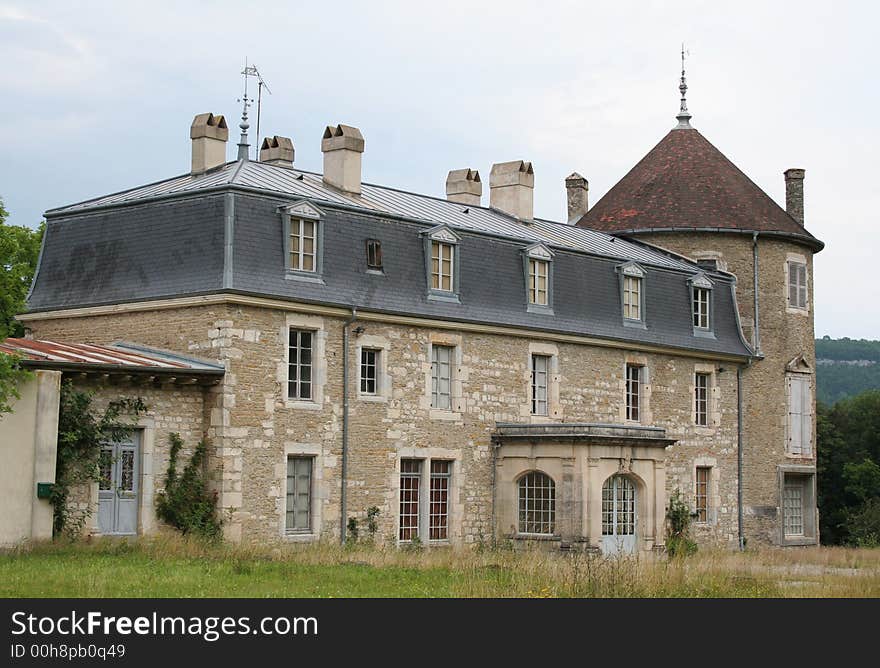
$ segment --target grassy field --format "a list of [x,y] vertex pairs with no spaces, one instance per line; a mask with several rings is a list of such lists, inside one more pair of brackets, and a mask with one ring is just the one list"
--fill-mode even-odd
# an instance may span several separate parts
[[360,545],[344,548],[329,544],[278,548],[211,545],[169,537],[134,541],[104,539],[74,544],[59,542],[0,552],[0,596],[9,597],[804,597],[880,597],[880,550],[832,548],[751,551],[746,553],[704,552],[685,559],[665,560],[607,559],[593,555],[511,551],[500,549],[452,549],[408,550]]

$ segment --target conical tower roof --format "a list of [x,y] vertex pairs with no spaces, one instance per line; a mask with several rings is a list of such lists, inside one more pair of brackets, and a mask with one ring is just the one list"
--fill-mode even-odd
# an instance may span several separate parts
[[796,238],[817,250],[822,248],[822,242],[815,238],[693,127],[678,127],[671,131],[580,219],[577,225],[614,233],[635,234],[652,231],[722,230],[778,234]]

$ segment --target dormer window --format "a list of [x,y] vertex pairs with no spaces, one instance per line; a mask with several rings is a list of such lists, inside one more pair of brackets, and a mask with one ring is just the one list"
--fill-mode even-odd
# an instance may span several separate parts
[[627,326],[645,327],[645,272],[636,262],[629,262],[617,267],[620,277],[621,302],[622,306],[623,324]]
[[691,303],[691,311],[693,332],[695,336],[713,336],[712,308],[712,295],[713,283],[706,275],[701,273],[689,280]]
[[432,289],[447,292],[453,292],[454,268],[454,245],[440,241],[432,241],[432,264],[431,271]]
[[301,201],[280,209],[283,221],[286,265],[286,278],[318,282],[323,282],[321,278],[322,268],[322,243],[323,237],[322,212],[307,201]]
[[317,221],[291,217],[290,226],[290,236],[289,268],[294,271],[316,272],[316,233]]
[[380,241],[376,239],[366,239],[366,256],[367,270],[375,272],[383,272],[382,250]]
[[428,290],[427,295],[428,300],[459,302],[459,245],[460,237],[450,228],[446,225],[440,225],[423,233],[425,241],[426,273]]
[[524,249],[524,262],[526,293],[527,311],[536,312],[552,313],[552,268],[553,252],[543,244],[537,243]]

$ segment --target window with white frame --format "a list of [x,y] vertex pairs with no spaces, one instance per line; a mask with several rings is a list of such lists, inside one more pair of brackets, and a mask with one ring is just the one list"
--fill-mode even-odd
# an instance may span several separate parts
[[447,540],[449,527],[449,503],[450,485],[452,470],[452,462],[448,460],[432,460],[430,464],[430,500],[428,532],[430,540]]
[[549,302],[549,261],[531,258],[528,260],[529,266],[529,303],[534,305],[547,306]]
[[447,410],[452,410],[452,374],[454,354],[454,347],[434,344],[431,348],[431,408]]
[[317,221],[291,217],[290,222],[289,257],[289,268],[294,271],[313,272],[317,271],[316,255],[317,251]]
[[306,456],[289,456],[287,461],[286,511],[285,526],[287,533],[307,533],[311,531],[311,518],[312,474],[313,458]]
[[420,497],[422,460],[412,459],[402,459],[400,463],[400,495],[399,518],[399,541],[410,541],[419,536],[420,520]]
[[811,380],[810,374],[790,373],[787,377],[788,411],[788,427],[787,454],[807,457],[812,456],[813,426],[813,406]]
[[807,309],[808,305],[807,292],[807,264],[800,262],[788,261],[788,305],[793,308],[803,309]]
[[641,387],[644,367],[639,364],[626,364],[625,391],[625,414],[626,420],[637,422],[641,420]]
[[454,292],[454,245],[436,240],[431,242],[431,285],[432,289],[448,292]]
[[536,415],[544,416],[548,415],[548,399],[549,377],[551,362],[551,357],[547,355],[537,354],[531,355],[531,414]]
[[361,348],[360,373],[360,393],[366,395],[377,395],[379,391],[379,375],[381,350],[374,348]]
[[[449,539],[450,519],[450,499],[453,462],[445,459],[401,459],[400,467],[399,541],[406,542],[416,539],[435,541],[445,541]],[[427,495],[422,493],[427,484]],[[427,504],[423,504],[423,498],[427,498]],[[427,480],[422,479],[427,472]]]
[[710,328],[709,317],[710,291],[708,288],[694,286],[693,291],[693,328],[708,330]]
[[705,523],[708,521],[710,506],[710,493],[711,467],[701,466],[695,467],[695,506],[696,522]]
[[630,320],[641,320],[641,300],[642,278],[633,276],[624,276],[623,281],[623,308],[624,318]]
[[313,383],[313,346],[316,332],[291,328],[289,332],[288,353],[288,399],[310,401],[313,397],[312,387]]
[[540,471],[532,471],[522,476],[518,482],[518,532],[522,534],[551,535],[555,534],[555,483],[551,477]]
[[703,372],[696,372],[694,378],[694,406],[695,424],[698,426],[708,426],[709,422],[709,401],[711,374]]

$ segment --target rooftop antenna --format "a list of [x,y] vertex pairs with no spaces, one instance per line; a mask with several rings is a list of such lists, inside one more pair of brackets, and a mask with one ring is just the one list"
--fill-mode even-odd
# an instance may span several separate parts
[[[250,76],[255,77],[258,82],[257,111],[256,131],[257,137],[257,143],[259,146],[260,138],[261,103],[262,91],[264,87],[270,95],[271,91],[258,70],[256,65],[247,66],[247,63],[242,73],[245,77],[245,81]],[[257,156],[259,156],[259,147],[257,150]]]
[[244,83],[244,91],[243,96],[238,101],[243,103],[242,120],[239,126],[242,132],[238,146],[238,160],[249,160],[249,147],[247,133],[249,127],[247,110],[251,103],[248,93],[247,87],[248,83],[248,76],[247,72],[248,68],[246,59],[245,64],[245,68],[242,72]]
[[682,67],[679,89],[681,94],[680,109],[676,117],[679,122],[676,129],[691,129],[690,120],[692,116],[687,109],[686,94],[688,87],[686,83],[685,72],[685,56],[690,54],[686,51],[684,43],[682,43],[681,55]]

